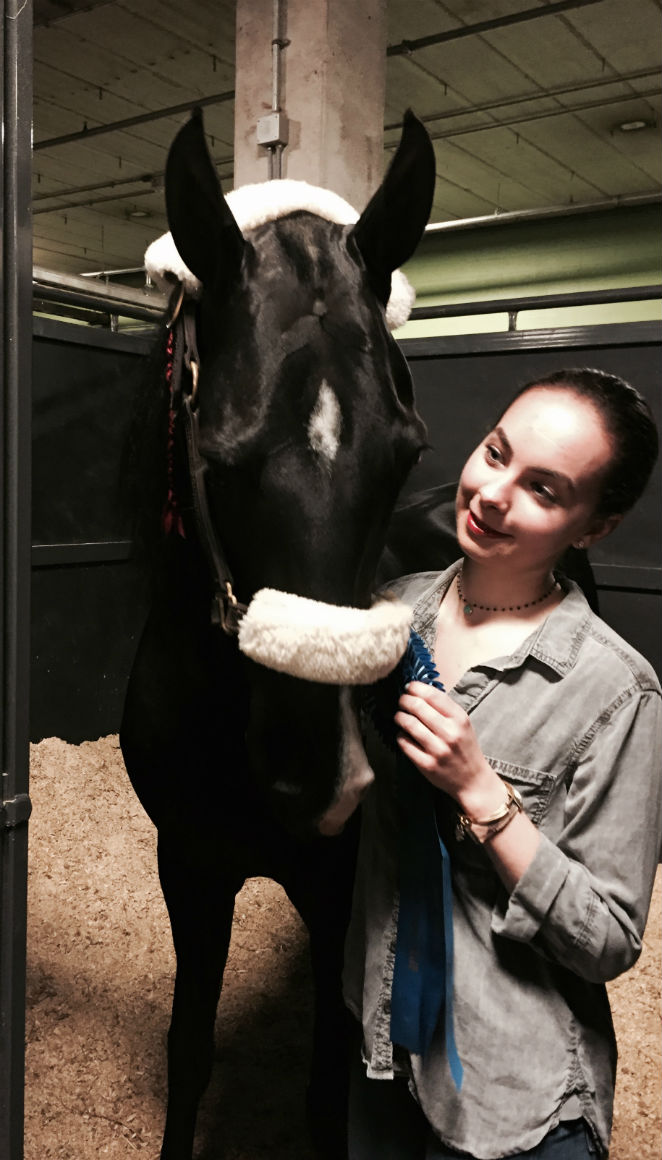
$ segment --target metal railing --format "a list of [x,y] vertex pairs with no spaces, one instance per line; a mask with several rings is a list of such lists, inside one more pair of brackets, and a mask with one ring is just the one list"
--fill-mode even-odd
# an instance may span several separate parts
[[166,297],[153,287],[138,288],[91,281],[82,277],[47,270],[36,266],[33,271],[33,300],[35,308],[42,312],[50,303],[88,312],[91,316],[95,313],[104,316],[104,325],[114,328],[113,321],[122,318],[148,322],[157,322],[166,307]]
[[[166,297],[153,287],[136,288],[92,281],[84,277],[50,271],[36,266],[33,272],[33,295],[35,307],[42,312],[50,303],[88,312],[91,320],[94,314],[103,315],[102,324],[113,329],[119,317],[146,322],[157,322],[166,307]],[[527,311],[662,300],[662,285],[645,285],[588,291],[566,292],[471,301],[416,307],[412,310],[409,321],[452,318],[494,314],[508,314],[508,330],[517,330],[518,314]]]
[[507,314],[509,321],[508,330],[517,329],[517,319],[520,312],[542,309],[552,309],[648,301],[662,299],[662,285],[626,287],[590,291],[568,292],[435,305],[427,307],[413,307],[409,321],[439,319],[492,314]]

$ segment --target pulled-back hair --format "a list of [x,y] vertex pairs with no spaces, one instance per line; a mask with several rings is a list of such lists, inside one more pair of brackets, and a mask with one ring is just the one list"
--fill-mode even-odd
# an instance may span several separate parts
[[636,502],[647,484],[658,455],[658,431],[648,403],[636,389],[618,376],[591,368],[571,368],[556,371],[530,381],[519,389],[508,405],[527,392],[535,388],[566,389],[591,402],[600,414],[613,446],[612,458],[605,476],[597,514],[602,517],[625,514]]

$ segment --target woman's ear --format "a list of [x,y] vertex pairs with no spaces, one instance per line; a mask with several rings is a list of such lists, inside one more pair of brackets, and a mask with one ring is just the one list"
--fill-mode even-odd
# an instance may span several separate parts
[[623,516],[620,514],[613,514],[606,517],[596,519],[582,536],[581,538],[573,542],[573,547],[581,549],[586,549],[598,542],[614,531],[617,526],[621,523]]

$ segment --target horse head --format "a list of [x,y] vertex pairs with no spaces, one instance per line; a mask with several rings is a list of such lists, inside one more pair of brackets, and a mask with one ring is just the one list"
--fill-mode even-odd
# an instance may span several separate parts
[[359,217],[337,196],[299,182],[273,181],[223,195],[205,143],[201,117],[195,114],[174,139],[166,169],[166,210],[176,253],[170,263],[148,251],[147,266],[158,276],[167,265],[197,298],[197,334],[200,368],[195,405],[199,452],[205,464],[205,495],[211,519],[232,572],[235,593],[249,608],[240,630],[249,698],[246,740],[254,773],[280,819],[295,831],[316,827],[326,834],[340,829],[372,777],[359,736],[351,686],[374,679],[396,665],[407,638],[407,610],[383,603],[370,608],[375,573],[389,519],[401,486],[425,443],[425,426],[416,411],[409,369],[386,324],[393,285],[398,290],[399,267],[414,251],[428,218],[434,183],[434,154],[424,127],[408,112],[400,144],[382,184]]

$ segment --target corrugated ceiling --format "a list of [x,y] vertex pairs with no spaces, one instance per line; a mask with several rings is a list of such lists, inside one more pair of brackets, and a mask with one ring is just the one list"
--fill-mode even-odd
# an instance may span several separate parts
[[[437,180],[432,220],[443,221],[509,212],[659,197],[662,173],[659,131],[661,86],[660,4],[655,0],[552,0],[548,3],[506,0],[389,0],[385,151],[397,142],[402,111],[409,105],[425,120],[435,143]],[[34,210],[35,264],[55,270],[78,273],[140,267],[145,246],[166,227],[161,182],[168,146],[189,105],[203,102],[212,153],[226,189],[233,183],[234,0],[67,0],[35,0],[34,73]],[[644,128],[625,131],[618,126],[643,121]]]

